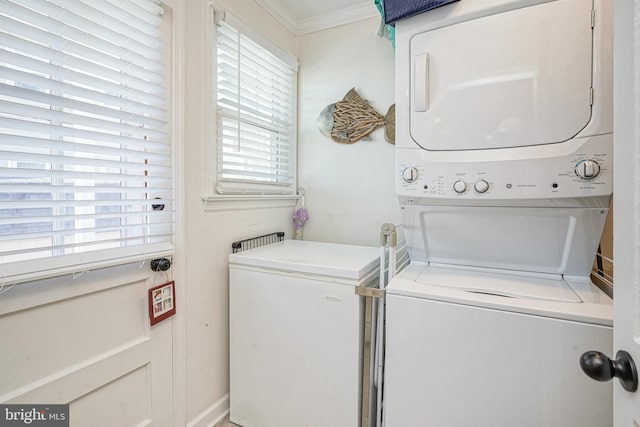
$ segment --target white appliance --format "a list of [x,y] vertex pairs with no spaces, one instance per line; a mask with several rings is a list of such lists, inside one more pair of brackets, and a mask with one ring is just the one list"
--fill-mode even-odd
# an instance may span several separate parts
[[405,235],[413,263],[389,282],[386,301],[386,343],[383,414],[386,427],[426,426],[441,427],[601,427],[612,426],[612,385],[595,382],[580,372],[579,356],[590,349],[612,349],[612,300],[590,282],[589,275],[607,213],[612,189],[612,2],[604,0],[463,0],[396,23],[397,181]]
[[361,390],[363,330],[363,302],[355,292],[355,286],[378,286],[379,248],[293,240],[285,241],[230,255],[230,421],[245,427],[359,427]]

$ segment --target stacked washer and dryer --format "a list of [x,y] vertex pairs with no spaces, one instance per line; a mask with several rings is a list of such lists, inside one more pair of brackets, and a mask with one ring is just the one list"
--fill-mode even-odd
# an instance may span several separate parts
[[606,427],[612,425],[612,385],[593,382],[580,371],[579,355],[593,349],[612,352],[612,302],[589,278],[612,195],[612,0],[463,0],[396,23],[397,129],[396,147],[397,183],[404,228],[412,263],[388,284],[386,303],[386,352],[384,382],[384,422],[386,427]]

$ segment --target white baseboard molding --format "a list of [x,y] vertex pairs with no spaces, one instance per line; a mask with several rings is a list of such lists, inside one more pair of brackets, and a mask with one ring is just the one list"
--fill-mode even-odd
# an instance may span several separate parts
[[229,394],[227,394],[207,408],[187,423],[187,427],[213,427],[225,417],[229,412]]

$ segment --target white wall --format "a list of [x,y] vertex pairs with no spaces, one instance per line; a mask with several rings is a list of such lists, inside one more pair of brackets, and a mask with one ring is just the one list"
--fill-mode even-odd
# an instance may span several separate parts
[[[72,402],[73,425],[131,425],[136,424],[209,426],[228,409],[229,371],[228,278],[227,259],[232,241],[282,229],[291,237],[293,207],[206,212],[201,198],[208,188],[214,135],[209,134],[216,117],[209,104],[207,81],[208,0],[183,0],[185,32],[180,43],[185,58],[182,65],[184,133],[177,155],[181,175],[177,191],[180,208],[175,264],[178,312],[176,316],[150,329],[148,322],[145,291],[155,282],[151,273],[135,264],[90,272],[75,280],[67,276],[17,287],[0,297],[0,327],[6,368],[0,376],[0,402],[34,402],[47,398],[49,403]],[[381,130],[376,131],[371,142],[362,141],[349,146],[338,145],[320,135],[314,121],[324,106],[341,98],[353,85],[383,113],[393,101],[393,52],[387,41],[379,40],[375,34],[377,20],[373,19],[296,38],[252,0],[215,1],[284,49],[297,53],[300,59],[299,180],[307,189],[306,204],[312,217],[306,228],[305,239],[376,245],[380,223],[397,220],[397,204],[393,189],[393,146],[385,142]],[[90,418],[96,414],[104,417],[102,424]],[[38,333],[47,339],[29,342]],[[94,412],[101,406],[108,412]]]
[[[75,279],[70,275],[18,286],[0,295],[0,331],[3,367],[0,373],[0,403],[71,403],[71,426],[125,426],[153,424],[159,426],[210,426],[228,410],[228,283],[227,258],[233,241],[282,229],[291,235],[293,207],[216,212],[205,212],[202,197],[212,176],[208,171],[211,163],[207,156],[215,150],[215,135],[207,134],[216,119],[208,104],[207,63],[208,0],[184,0],[180,3],[180,22],[185,31],[174,39],[182,59],[179,69],[184,81],[177,85],[184,138],[177,142],[178,176],[176,189],[178,203],[177,250],[172,271],[175,275],[177,295],[175,316],[151,328],[147,314],[147,289],[165,276],[155,278],[147,263],[140,269],[138,263],[88,272]],[[233,13],[280,46],[294,52],[295,38],[252,0],[233,0],[214,3]]]
[[298,184],[306,190],[305,204],[311,219],[305,224],[304,239],[312,240],[371,245],[378,245],[380,225],[386,222],[400,222],[399,209],[394,187],[394,146],[384,141],[384,132],[381,127],[372,134],[373,141],[359,141],[353,144],[338,144],[320,133],[316,124],[317,117],[326,106],[343,98],[347,91],[353,87],[383,115],[394,101],[394,51],[389,41],[378,37],[376,33],[379,19],[373,18],[301,36],[297,40],[297,55],[300,63],[299,85]]
[[[229,11],[284,49],[295,52],[299,59],[299,184],[306,188],[306,205],[312,217],[305,229],[305,239],[360,244],[377,245],[380,226],[383,222],[400,220],[393,182],[394,146],[384,141],[383,130],[376,130],[370,142],[362,141],[349,146],[337,144],[321,135],[316,126],[316,117],[326,105],[340,99],[353,85],[383,114],[394,101],[394,52],[388,41],[379,39],[375,33],[379,21],[371,19],[295,38],[252,0],[216,1],[215,6]],[[211,120],[206,89],[206,0],[187,2],[186,69],[186,163],[185,168],[186,232],[184,266],[186,274],[186,325],[187,419],[192,425],[205,426],[228,408],[228,282],[227,259],[232,241],[282,229],[291,238],[293,208],[246,210],[223,212],[204,212],[201,197],[207,185],[210,149],[207,128]]]
[[[186,0],[185,117],[185,223],[184,250],[181,259],[185,274],[185,338],[186,374],[185,395],[179,396],[186,406],[186,423],[193,426],[207,426],[217,420],[228,408],[229,373],[228,272],[228,255],[233,241],[277,231],[285,231],[289,238],[293,229],[291,217],[294,208],[255,209],[214,212],[205,212],[202,197],[209,186],[211,160],[208,156],[215,151],[215,133],[209,135],[207,129],[216,130],[210,123],[215,123],[215,113],[209,104],[207,81],[207,48],[208,2],[204,0]],[[214,1],[215,6],[225,9],[283,48],[294,51],[294,37],[252,0]]]

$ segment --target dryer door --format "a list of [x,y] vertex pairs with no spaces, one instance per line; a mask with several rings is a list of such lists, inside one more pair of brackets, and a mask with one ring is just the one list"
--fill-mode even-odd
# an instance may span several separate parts
[[427,150],[466,150],[503,148],[547,144],[565,141],[576,135],[589,122],[591,115],[592,41],[592,2],[581,0],[558,0],[467,21],[418,34],[411,39],[411,136],[418,145]]

